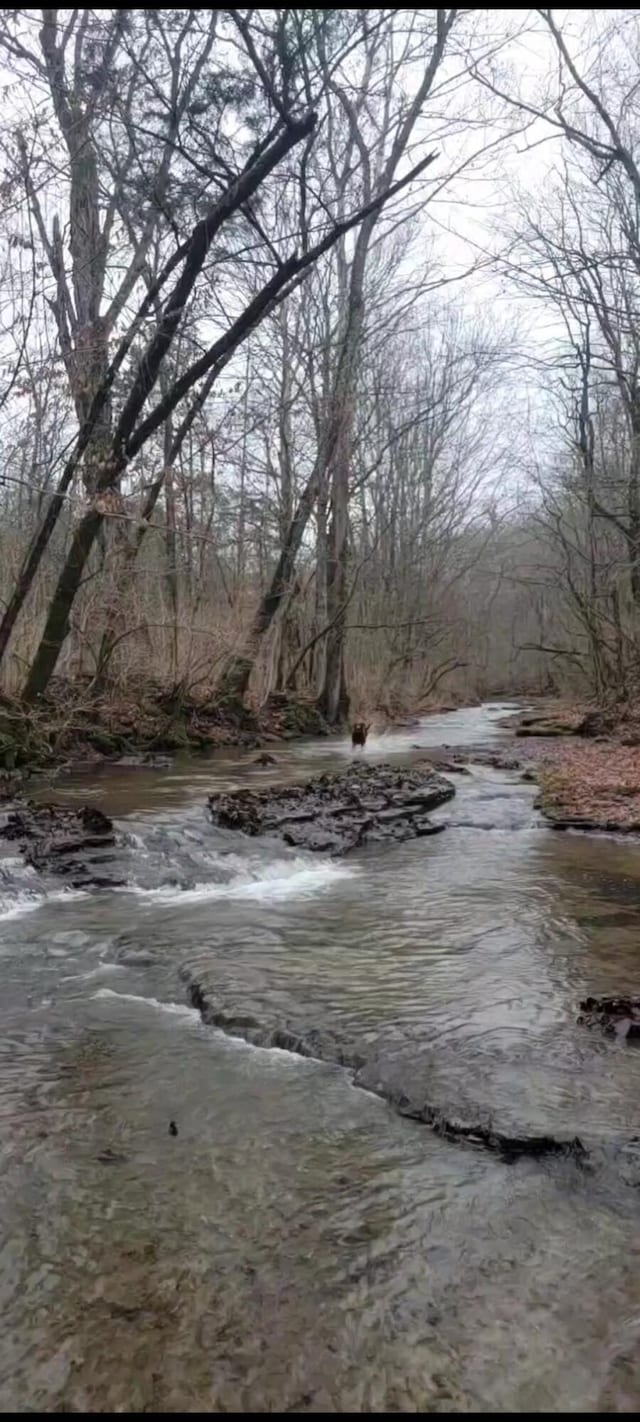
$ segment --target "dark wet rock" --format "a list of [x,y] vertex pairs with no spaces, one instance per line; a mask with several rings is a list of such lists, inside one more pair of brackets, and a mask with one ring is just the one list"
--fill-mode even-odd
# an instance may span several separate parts
[[548,828],[558,831],[578,831],[586,833],[626,835],[640,835],[640,820],[634,818],[622,823],[617,820],[609,820],[605,818],[593,818],[577,815],[566,815],[552,807],[546,806],[541,796],[535,803],[535,808],[541,809],[545,816]]
[[113,869],[113,850],[116,845],[116,837],[112,821],[98,808],[91,806],[76,808],[57,805],[41,806],[27,803],[5,813],[0,819],[0,838],[16,843],[26,862],[40,872],[47,872],[67,878],[73,887],[117,887],[125,882]]
[[468,1120],[422,1099],[421,1090],[411,1096],[394,1082],[393,1075],[381,1070],[380,1056],[374,1045],[367,1051],[340,1042],[334,1032],[314,1027],[302,1027],[290,1022],[282,1024],[268,1022],[256,1011],[228,1011],[184,969],[181,975],[186,984],[188,1001],[199,1011],[203,1022],[231,1036],[240,1038],[256,1046],[285,1050],[301,1056],[342,1066],[352,1070],[354,1084],[379,1096],[401,1115],[427,1125],[433,1132],[446,1140],[490,1151],[507,1163],[512,1163],[524,1157],[568,1156],[580,1163],[587,1163],[588,1153],[578,1137],[563,1140],[543,1133],[519,1133],[497,1129],[492,1122]]
[[342,1045],[331,1031],[288,1021],[271,1023],[250,1009],[238,1010],[224,1008],[184,970],[181,976],[187,985],[187,998],[190,1005],[199,1011],[203,1022],[231,1037],[239,1038],[253,1045],[269,1049],[277,1048],[305,1058],[312,1058],[355,1069],[364,1064],[363,1054]]
[[115,955],[115,960],[119,965],[134,967],[142,967],[153,966],[159,961],[158,955],[149,949],[126,946],[118,948]]
[[591,708],[582,717],[577,733],[585,737],[600,740],[609,738],[616,728],[622,716],[621,708],[612,706],[607,708],[601,706]]
[[[500,1130],[490,1123],[467,1122],[445,1114],[442,1110],[426,1103],[419,1105],[403,1094],[394,1098],[385,1096],[400,1115],[426,1124],[438,1135],[449,1141],[458,1142],[482,1148],[498,1155],[508,1164],[524,1157],[539,1158],[551,1155],[570,1156],[578,1161],[586,1161],[588,1153],[578,1137],[564,1140],[544,1134],[511,1134]],[[356,1085],[364,1084],[356,1073]]]
[[173,759],[170,755],[150,752],[135,754],[128,754],[120,757],[115,764],[119,767],[154,769],[170,769],[173,765]]
[[100,1164],[110,1165],[123,1164],[128,1162],[128,1154],[108,1148],[97,1154],[96,1159]]
[[591,996],[580,1002],[580,1014],[577,1020],[580,1025],[598,1028],[607,1034],[626,1040],[640,1039],[640,997],[605,997],[599,998]]
[[515,733],[516,737],[521,738],[530,738],[534,737],[549,738],[564,737],[575,733],[565,726],[551,721],[541,721],[535,725],[527,726],[521,725],[516,728]]
[[255,758],[254,764],[265,767],[271,765],[276,765],[277,763],[276,758],[268,752],[263,752]]
[[504,752],[487,750],[477,750],[469,758],[470,763],[501,770],[514,771],[521,769],[521,761],[514,756]]
[[368,844],[389,841],[398,842],[438,832],[444,827],[433,825],[428,817],[430,811],[448,801],[455,793],[454,787],[430,767],[399,769],[388,766],[354,765],[344,772],[316,777],[303,784],[259,790],[244,789],[212,795],[208,802],[213,823],[222,828],[239,830],[249,835],[271,835],[296,848],[340,854]]
[[560,831],[576,830],[587,832],[597,830],[606,830],[607,825],[599,825],[585,816],[567,816],[556,813],[553,809],[545,808],[543,799],[540,795],[534,803],[534,808],[541,810],[545,815],[549,829]]

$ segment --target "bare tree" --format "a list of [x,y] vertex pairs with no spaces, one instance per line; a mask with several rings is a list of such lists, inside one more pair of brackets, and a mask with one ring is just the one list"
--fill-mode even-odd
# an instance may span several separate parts
[[[339,310],[330,387],[325,396],[325,407],[314,466],[291,519],[271,583],[258,609],[247,645],[234,659],[225,677],[225,692],[242,697],[246,692],[260,646],[290,589],[295,564],[309,520],[320,497],[330,499],[331,515],[327,538],[327,654],[321,703],[329,721],[335,721],[347,706],[344,672],[344,619],[351,435],[356,381],[365,320],[365,285],[368,258],[380,208],[375,198],[392,186],[397,169],[405,156],[439,70],[456,17],[456,11],[436,11],[434,32],[428,38],[420,81],[410,99],[401,93],[402,70],[414,56],[415,28],[411,28],[398,58],[394,50],[394,25],[391,19],[381,31],[371,33],[363,15],[361,70],[358,79],[350,84],[331,74],[323,52],[328,97],[327,158],[334,200],[343,211],[355,166],[363,196],[371,211],[361,226],[351,255],[343,243],[337,245],[337,275]],[[402,96],[395,112],[393,105],[396,92]],[[421,169],[433,160],[432,154],[422,161]]]
[[[29,553],[0,631],[0,645],[5,646],[59,515],[62,500],[83,457],[94,457],[90,505],[78,524],[55,591],[45,629],[24,690],[29,699],[44,692],[68,629],[69,614],[92,548],[105,518],[119,509],[121,475],[196,383],[223,368],[232,352],[264,316],[343,234],[369,217],[398,189],[392,185],[376,193],[374,200],[341,217],[326,216],[319,233],[283,256],[272,250],[273,272],[243,309],[170,386],[149,413],[143,414],[177,334],[184,324],[186,309],[211,248],[235,216],[251,211],[253,227],[261,225],[254,205],[271,173],[286,156],[302,145],[302,169],[298,180],[303,182],[307,145],[318,125],[314,110],[299,105],[291,91],[291,52],[283,42],[282,26],[265,33],[259,21],[255,32],[243,16],[235,20],[243,40],[245,60],[273,120],[269,136],[252,148],[241,171],[223,180],[221,195],[166,260],[152,291],[147,292],[122,338],[98,387],[94,389],[75,447]],[[163,305],[157,331],[125,376],[125,361],[157,296],[178,268],[180,273]],[[104,446],[104,420],[117,376],[121,385],[120,408],[111,423],[108,444]],[[303,90],[309,84],[308,63],[304,54]]]

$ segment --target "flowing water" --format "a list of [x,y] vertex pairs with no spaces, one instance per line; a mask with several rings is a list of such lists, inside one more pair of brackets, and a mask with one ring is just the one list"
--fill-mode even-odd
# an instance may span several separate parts
[[[231,752],[164,772],[112,771],[56,786],[56,797],[98,802],[120,822],[127,888],[74,894],[42,881],[9,855],[0,861],[0,1308],[0,1406],[3,1411],[327,1411],[636,1410],[640,1404],[640,1144],[640,1053],[575,1025],[577,1002],[588,992],[640,990],[640,842],[550,833],[533,810],[535,790],[513,773],[478,768],[456,782],[457,798],[436,813],[449,827],[438,837],[367,850],[338,863],[215,830],[206,822],[205,797],[212,788],[294,779],[350,760],[347,743],[308,742],[275,749],[278,765],[263,771]],[[588,1169],[565,1157],[507,1163],[479,1148],[447,1141],[393,1109],[397,1096],[507,1131],[581,1138],[591,1153]],[[410,731],[369,739],[367,758],[417,758],[416,746],[500,743],[502,706],[432,717]],[[285,1026],[326,1039],[367,1061],[364,1090],[337,1061],[305,1058],[269,1047],[274,1031]],[[199,981],[235,1035],[205,1025],[187,1002],[187,977]]]

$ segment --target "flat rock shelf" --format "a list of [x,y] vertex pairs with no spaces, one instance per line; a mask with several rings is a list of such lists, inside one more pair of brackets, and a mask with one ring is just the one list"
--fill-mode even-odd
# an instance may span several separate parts
[[113,869],[117,839],[112,820],[99,809],[93,806],[67,807],[60,805],[40,806],[27,802],[10,808],[0,815],[0,840],[15,842],[23,859],[40,873],[48,873],[66,878],[70,886],[76,888],[103,887],[111,888],[122,886],[125,881],[120,870]]
[[429,766],[407,769],[361,764],[336,774],[323,774],[302,784],[216,793],[209,798],[209,808],[213,822],[221,828],[238,830],[252,836],[267,835],[278,838],[296,848],[341,855],[371,843],[398,842],[440,832],[444,827],[429,820],[429,812],[446,802],[455,795],[455,786]]

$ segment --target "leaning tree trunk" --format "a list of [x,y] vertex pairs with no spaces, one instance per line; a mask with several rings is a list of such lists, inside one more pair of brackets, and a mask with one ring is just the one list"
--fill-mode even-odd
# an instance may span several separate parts
[[[158,427],[201,377],[221,368],[266,315],[349,230],[375,217],[384,205],[433,162],[435,155],[430,153],[395,183],[383,188],[366,207],[339,221],[318,242],[301,254],[295,251],[276,270],[229,329],[176,381],[168,395],[145,418],[139,418],[152,391],[212,242],[222,226],[254,195],[270,172],[294,146],[312,133],[318,118],[312,110],[299,119],[292,119],[271,145],[256,152],[248,164],[168,262],[165,276],[183,261],[183,270],[167,302],[159,327],[140,360],[112,438],[109,454],[102,463],[92,504],[78,526],[52,600],[44,632],[28,677],[24,694],[29,701],[45,692],[68,630],[71,609],[93,544],[99,533],[110,500],[118,497],[118,482],[128,459],[138,454]],[[269,627],[286,594],[304,532],[318,494],[319,468],[311,476],[296,509],[271,585],[255,619],[250,647],[236,659],[224,683],[244,694],[254,665],[256,644]],[[38,540],[38,555],[30,559],[31,576],[25,589],[27,593],[51,531],[46,538]]]
[[269,587],[260,603],[244,648],[234,658],[218,686],[218,697],[222,700],[242,701],[246,694],[259,650],[266,635],[290,590],[297,556],[318,495],[319,480],[317,470],[313,471],[300,498],[281,550],[280,556]]
[[[104,459],[96,476],[94,498],[77,527],[53,597],[41,641],[29,672],[24,692],[27,701],[45,693],[69,628],[70,614],[88,559],[105,517],[112,509],[129,452],[137,452],[155,430],[162,416],[172,413],[162,403],[140,425],[136,424],[154,387],[212,243],[220,228],[257,190],[283,157],[312,131],[317,119],[313,112],[290,124],[268,147],[257,155],[222,195],[210,212],[194,226],[184,253],[184,267],[166,303],[160,324],[140,360],[112,438],[109,457]],[[238,348],[268,308],[280,286],[284,289],[292,265],[285,263],[218,342],[190,370],[206,374]],[[188,373],[169,392],[176,400],[190,388],[188,381],[197,377]]]

